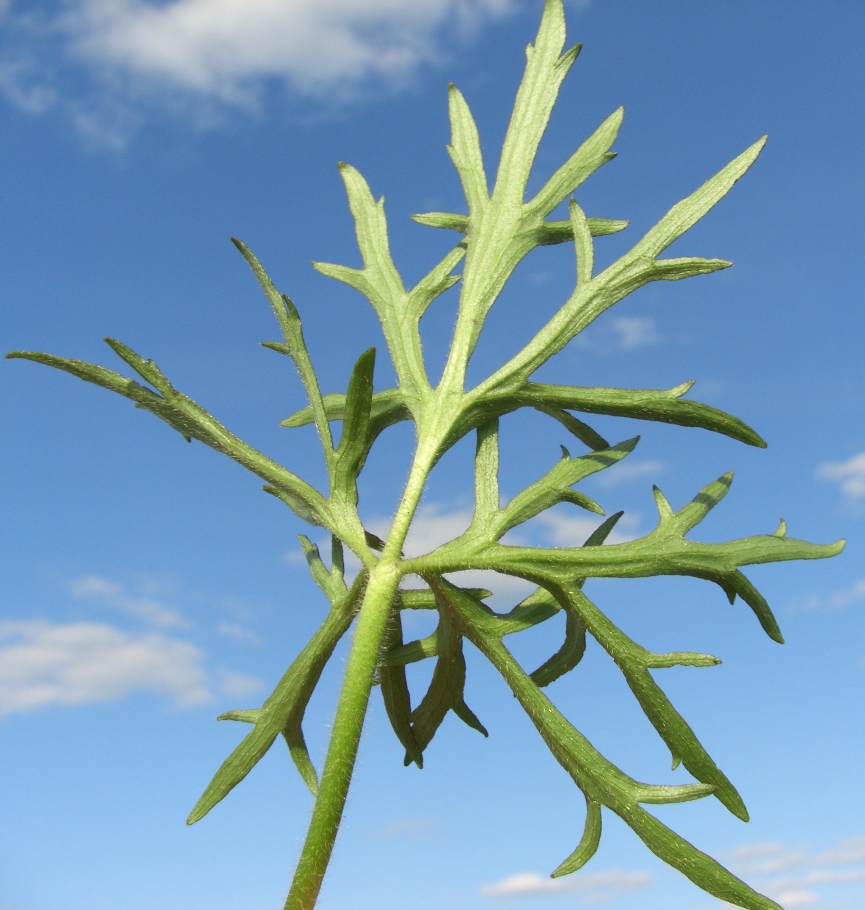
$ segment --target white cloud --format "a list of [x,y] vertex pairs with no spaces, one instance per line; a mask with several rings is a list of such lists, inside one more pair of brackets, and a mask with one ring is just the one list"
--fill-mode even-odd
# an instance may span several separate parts
[[221,693],[233,697],[242,698],[260,690],[264,685],[262,681],[230,670],[220,669],[217,674],[218,678],[218,687]]
[[[472,520],[472,511],[466,508],[449,511],[442,504],[423,504],[418,510],[407,537],[404,548],[406,555],[410,557],[422,555],[459,536],[466,530]],[[387,534],[390,522],[385,522],[373,529],[375,533]]]
[[838,482],[843,493],[851,500],[857,501],[865,498],[865,452],[862,452],[845,461],[839,462],[824,462],[818,468],[817,473],[818,477],[832,481]]
[[[406,541],[404,552],[410,557],[422,555],[459,536],[471,523],[472,511],[467,508],[448,509],[444,504],[425,503],[419,508]],[[541,514],[519,529],[517,533],[506,536],[505,542],[530,545],[535,541],[528,539],[540,537],[557,547],[580,547],[603,520],[598,517],[552,510]],[[462,586],[486,588],[493,592],[492,604],[499,609],[505,600],[512,605],[533,591],[535,586],[522,579],[479,569],[462,572],[449,573],[448,578]],[[608,543],[621,543],[635,538],[640,516],[626,513],[608,538]],[[374,519],[368,522],[369,530],[385,538],[389,529],[389,519]],[[408,576],[405,582],[409,585],[420,583],[419,579]]]
[[328,101],[347,99],[372,82],[399,87],[423,64],[442,60],[448,38],[469,39],[484,22],[505,16],[516,7],[516,0],[230,0],[69,0],[62,4],[39,4],[35,10],[21,0],[12,3],[6,18],[4,46],[0,63],[0,89],[10,102],[35,114],[59,105],[85,134],[103,143],[117,144],[141,122],[134,111],[155,103],[158,108],[194,113],[198,124],[218,122],[224,108],[256,109],[269,85]]
[[23,712],[49,706],[65,706],[117,700],[135,691],[149,691],[167,695],[177,707],[191,707],[212,701],[202,664],[203,653],[192,644],[157,634],[128,634],[110,625],[86,622],[59,624],[30,620],[0,622],[0,714]]
[[819,899],[818,895],[813,892],[799,889],[801,890],[795,890],[783,891],[776,894],[776,899],[781,905],[789,910],[796,907],[803,906],[816,903]]
[[645,888],[652,884],[652,876],[645,872],[628,872],[617,870],[610,870],[605,872],[581,873],[555,879],[531,872],[515,874],[495,884],[483,886],[479,891],[483,897],[548,896],[566,894],[583,894],[585,902],[599,902],[610,898],[619,893]]
[[664,468],[663,462],[656,460],[632,460],[628,458],[597,475],[596,483],[604,487],[613,487],[643,477],[656,477]]
[[215,626],[215,631],[220,635],[239,643],[251,645],[261,645],[261,637],[241,624],[221,622]]
[[730,852],[728,856],[732,866],[739,874],[757,876],[759,888],[787,909],[819,902],[822,896],[816,887],[839,885],[865,881],[865,837],[860,836],[841,841],[828,850],[816,854],[808,845],[791,846],[778,841],[746,845]]
[[431,829],[436,825],[432,819],[408,819],[393,822],[381,829],[367,833],[366,839],[373,841],[392,841],[398,839],[405,839],[416,840],[428,836]]
[[618,346],[623,350],[627,351],[649,345],[657,344],[662,340],[657,328],[655,319],[650,317],[619,317],[612,319],[611,327],[617,338]]
[[807,861],[808,857],[807,848],[803,846],[792,847],[781,842],[774,841],[755,844],[744,845],[729,852],[728,856],[731,861],[742,874],[773,874],[793,868],[801,868]]
[[859,836],[843,840],[834,847],[818,855],[815,861],[821,865],[842,865],[860,863],[865,863],[865,836]]
[[[598,517],[550,510],[532,520],[542,525],[551,543],[558,547],[581,547],[602,521]],[[625,513],[607,538],[607,543],[612,544],[623,543],[637,538],[636,529],[640,521],[640,516],[635,513]]]
[[847,587],[824,595],[812,595],[805,600],[802,608],[806,611],[831,610],[838,610],[865,601],[865,578]]
[[145,596],[129,596],[121,585],[99,576],[89,575],[74,580],[68,585],[71,595],[77,599],[93,600],[125,614],[163,628],[179,628],[188,626],[187,622],[175,611],[168,608],[154,598]]

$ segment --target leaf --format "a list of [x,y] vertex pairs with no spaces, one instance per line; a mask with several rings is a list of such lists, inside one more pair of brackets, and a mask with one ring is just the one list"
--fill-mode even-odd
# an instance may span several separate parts
[[[315,525],[330,527],[332,517],[328,504],[318,491],[294,474],[239,439],[194,401],[176,390],[165,380],[163,385],[167,390],[161,396],[132,380],[104,368],[80,361],[38,352],[15,351],[5,355],[9,359],[25,359],[55,368],[129,398],[139,407],[156,415],[188,440],[194,438],[229,457],[266,481],[269,486],[264,489],[277,495],[303,519]],[[159,369],[150,361],[146,361],[120,343],[109,340],[154,377]]]
[[621,261],[642,258],[655,258],[698,221],[726,195],[732,187],[747,171],[761,152],[767,140],[765,136],[752,145],[685,199],[673,206],[669,211],[632,249]]
[[550,877],[555,878],[570,874],[583,867],[596,853],[600,842],[602,824],[600,804],[586,797],[587,812],[583,837],[575,851],[555,869]]
[[[551,245],[574,241],[573,226],[570,219],[559,221],[543,221],[534,228],[527,228],[532,238],[532,246]],[[462,234],[467,234],[469,221],[468,216],[455,213],[431,212],[411,216],[416,223],[437,228],[454,230]],[[623,220],[616,220],[588,217],[587,222],[592,237],[609,235],[625,229],[630,222]]]
[[639,436],[610,448],[573,459],[566,454],[546,475],[513,498],[495,520],[487,520],[469,529],[469,534],[483,534],[487,539],[498,540],[509,530],[533,517],[556,503],[567,501],[575,502],[593,511],[603,513],[599,506],[587,498],[585,503],[573,496],[569,488],[580,480],[616,463],[630,453],[638,442]]
[[703,487],[690,503],[677,512],[675,516],[663,522],[664,527],[680,535],[684,535],[703,520],[707,515],[728,493],[733,480],[733,472],[729,471],[717,480]]
[[588,425],[574,417],[563,409],[539,404],[535,408],[540,412],[548,414],[560,423],[589,448],[595,451],[599,451],[611,447],[608,442]]
[[[283,676],[272,693],[265,701],[256,717],[254,727],[221,765],[190,814],[186,824],[192,824],[201,819],[236,786],[240,783],[270,748],[277,736],[287,730],[286,738],[293,758],[306,783],[310,785],[309,769],[311,765],[306,754],[300,726],[306,706],[325,666],[338,642],[350,625],[360,596],[365,586],[365,578],[361,573],[341,602],[334,605],[323,623]],[[250,712],[241,712],[250,718]]]
[[464,257],[466,252],[466,244],[462,241],[448,254],[409,292],[405,306],[406,314],[414,320],[419,320],[431,303],[460,280],[461,276],[451,274]]
[[499,513],[500,498],[498,482],[499,449],[498,440],[498,420],[493,420],[478,427],[475,461],[475,497],[473,521],[484,522],[494,519]]
[[756,588],[743,573],[737,571],[723,577],[709,578],[721,586],[727,593],[732,603],[737,593],[753,611],[763,629],[770,638],[780,644],[785,642],[776,619],[768,603]]
[[342,552],[341,544],[337,538],[332,538],[332,555],[336,557],[333,561],[332,570],[328,570],[321,559],[318,547],[303,535],[298,535],[299,539],[311,576],[319,588],[327,597],[329,601],[333,603],[344,596],[347,589],[343,579]]
[[429,658],[437,656],[438,652],[438,634],[437,630],[423,639],[417,640],[401,645],[392,647],[385,652],[380,662],[380,666],[385,667],[403,666]]
[[350,209],[354,219],[357,241],[363,260],[366,277],[377,292],[376,300],[370,299],[376,308],[392,306],[406,294],[401,279],[393,263],[390,253],[383,198],[376,202],[364,178],[356,169],[341,161],[338,167],[346,189]]
[[403,646],[403,635],[399,604],[397,603],[386,640],[383,647],[385,659],[380,662],[378,670],[381,690],[387,714],[398,740],[406,750],[406,757],[420,768],[424,767],[422,751],[417,742],[411,726],[411,714],[410,695],[407,683],[404,665],[397,663],[389,664],[386,659],[388,653]]
[[[399,389],[390,389],[379,392],[375,392],[372,397],[367,435],[367,450],[363,457],[365,459],[369,449],[384,429],[396,423],[412,418],[402,393]],[[342,420],[345,415],[345,395],[340,393],[331,393],[322,398],[327,420]],[[312,422],[312,410],[308,407],[298,410],[279,425],[293,428],[307,425]]]
[[736,417],[701,403],[680,398],[693,384],[685,384],[669,390],[631,390],[607,388],[590,388],[550,385],[527,382],[513,397],[513,405],[554,408],[662,422],[682,426],[698,427],[722,434],[745,443],[763,448],[767,445],[758,434]]
[[531,673],[530,677],[535,684],[542,688],[547,686],[576,667],[584,655],[586,647],[586,628],[581,618],[569,609],[566,613],[566,629],[564,643],[556,653],[537,669]]
[[375,361],[375,349],[371,348],[358,359],[351,376],[345,401],[342,434],[336,451],[333,479],[333,492],[338,494],[354,506],[357,501],[356,479],[362,467],[369,448],[368,438],[373,390],[373,377]]
[[[749,910],[781,910],[773,902],[752,890],[717,862],[698,850],[640,807],[641,802],[675,802],[707,796],[714,788],[703,785],[685,785],[681,787],[652,787],[634,781],[607,760],[570,724],[537,686],[529,679],[497,637],[489,632],[480,606],[469,597],[429,573],[425,578],[441,598],[445,608],[453,613],[461,631],[484,653],[501,673],[557,760],[572,777],[589,801],[610,808],[637,833],[651,851],[709,893]],[[585,848],[587,854],[591,852],[597,831],[592,827]],[[578,849],[574,865],[581,859]]]
[[578,285],[584,285],[591,281],[593,273],[594,261],[594,252],[591,234],[586,218],[582,210],[572,198],[569,207],[570,217],[576,250]]
[[[671,655],[664,655],[660,661],[625,635],[582,592],[577,585],[568,585],[563,588],[572,607],[586,628],[616,663],[645,714],[670,750],[699,781],[712,787],[715,796],[738,818],[748,821],[748,813],[736,789],[707,753],[689,725],[675,709],[649,672],[649,665],[670,665]],[[693,664],[694,654],[684,658]]]
[[[411,728],[419,748],[423,753],[448,713],[451,709],[465,723],[487,736],[487,731],[477,718],[465,704],[463,691],[465,680],[465,661],[463,656],[461,636],[445,616],[441,616],[437,632],[437,659],[432,679],[426,694],[411,716]],[[406,766],[412,759],[408,754],[405,761]]]
[[477,127],[463,96],[454,85],[450,84],[448,88],[448,104],[451,127],[451,143],[448,147],[449,154],[457,170],[471,212],[481,214],[489,201],[489,195]]
[[547,0],[535,43],[527,47],[527,63],[517,94],[502,150],[492,199],[521,205],[531,167],[557,97],[561,84],[579,53],[580,46],[573,48],[560,58],[565,39],[565,20],[560,0]]
[[609,151],[617,136],[625,110],[620,107],[610,115],[552,176],[545,185],[527,205],[529,210],[543,217],[547,216],[593,173],[615,156]]

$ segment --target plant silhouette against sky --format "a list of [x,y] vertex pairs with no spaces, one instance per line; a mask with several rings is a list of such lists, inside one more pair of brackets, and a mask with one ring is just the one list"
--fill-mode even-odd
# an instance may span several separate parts
[[[769,605],[739,568],[753,564],[833,556],[844,542],[823,546],[788,538],[783,521],[775,533],[715,544],[688,541],[687,535],[728,492],[732,474],[713,480],[677,511],[656,487],[657,526],[644,537],[624,543],[606,543],[621,511],[602,521],[581,548],[553,548],[502,544],[503,535],[555,505],[565,502],[604,516],[601,506],[573,488],[581,479],[614,466],[635,448],[637,437],[612,445],[573,413],[611,415],[707,429],[756,447],[766,443],[739,419],[686,397],[692,382],[667,390],[630,390],[533,383],[533,374],[608,308],[647,283],[706,275],[732,264],[722,259],[662,258],[661,253],[710,210],[751,166],[766,140],[760,139],[669,212],[622,257],[597,274],[594,267],[594,238],[623,230],[628,222],[588,217],[570,195],[610,158],[623,111],[612,113],[530,200],[524,198],[532,165],[561,84],[579,53],[579,45],[563,54],[565,27],[562,0],[546,0],[542,23],[528,57],[491,192],[476,127],[462,94],[450,85],[451,155],[465,194],[469,214],[434,212],[414,217],[421,224],[453,230],[463,237],[415,287],[407,290],[390,256],[383,200],[376,201],[362,176],[347,164],[340,164],[364,268],[315,263],[316,270],[358,289],[374,306],[397,377],[397,387],[374,392],[375,349],[360,354],[345,394],[322,394],[303,337],[297,309],[274,287],[255,255],[241,241],[234,241],[262,286],[284,338],[265,345],[290,357],[301,378],[310,404],[283,422],[288,427],[316,425],[330,482],[326,495],[238,438],[195,402],[175,389],[155,364],[112,338],[106,341],[147,385],[98,366],[41,353],[17,352],[7,355],[53,366],[127,397],[178,431],[222,452],[256,474],[297,516],[332,535],[329,560],[305,536],[300,538],[311,575],[330,603],[329,614],[260,708],[223,714],[252,728],[222,765],[189,815],[190,824],[202,818],[245,777],[281,734],[316,803],[285,908],[307,910],[315,905],[339,827],[372,687],[379,685],[391,724],[410,762],[422,767],[424,751],[449,711],[485,735],[486,730],[464,701],[464,640],[471,642],[499,671],[552,753],[586,797],[585,829],[574,852],[552,872],[556,877],[578,871],[597,851],[604,809],[619,815],[652,852],[714,897],[751,910],[779,907],[665,826],[643,806],[714,797],[742,821],[749,818],[742,799],[657,684],[652,671],[675,666],[707,667],[720,663],[716,657],[691,652],[651,653],[625,635],[582,591],[587,578],[688,575],[716,583],[731,601],[742,598],[772,640],[783,641]],[[612,658],[652,725],[695,782],[671,787],[638,782],[601,755],[549,700],[543,688],[578,666],[589,636]],[[539,245],[573,243],[577,274],[573,293],[519,352],[473,389],[465,389],[466,370],[490,309],[519,262]],[[432,468],[453,445],[472,432],[476,436],[474,515],[466,532],[428,553],[407,559],[402,549]],[[498,421],[521,408],[532,408],[555,419],[588,452],[575,457],[566,450],[549,472],[503,505],[498,488]],[[357,480],[372,446],[387,427],[405,419],[415,423],[416,445],[411,468],[386,540],[369,533],[359,518]],[[330,740],[320,779],[307,752],[302,726],[306,707],[335,646],[355,626]],[[455,331],[441,380],[433,387],[425,367],[418,324],[429,305],[459,281],[459,307]],[[530,628],[562,612],[567,622],[562,647],[531,674],[522,668],[505,645],[504,637]],[[480,568],[533,582],[537,590],[504,615],[483,603],[489,592],[459,587],[447,578],[452,573]],[[403,643],[401,612],[418,609],[438,612],[438,629],[424,640]],[[436,660],[428,691],[413,707],[405,665],[424,659]],[[353,580],[345,576],[345,547],[361,564]],[[547,220],[568,199],[568,219]],[[423,582],[408,588],[407,575]]]

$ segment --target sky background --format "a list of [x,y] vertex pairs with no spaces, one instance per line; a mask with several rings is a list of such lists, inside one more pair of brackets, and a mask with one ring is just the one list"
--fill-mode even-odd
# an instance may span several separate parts
[[[774,530],[783,514],[793,537],[850,543],[837,560],[755,568],[748,573],[774,605],[788,644],[769,642],[748,609],[702,581],[678,579],[589,583],[587,593],[634,638],[649,648],[717,653],[722,667],[658,672],[657,678],[743,796],[753,819],[744,826],[713,800],[658,809],[658,816],[785,906],[841,910],[865,905],[862,697],[865,686],[865,413],[862,292],[865,117],[861,50],[865,8],[856,2],[598,1],[566,4],[570,41],[585,42],[540,150],[530,192],[619,104],[627,110],[614,161],[578,190],[588,216],[631,219],[629,230],[596,243],[601,265],[624,253],[666,210],[766,132],[770,143],[750,173],[671,253],[732,259],[736,267],[708,277],[650,286],[615,307],[541,371],[548,382],[661,389],[696,379],[692,397],[739,415],[769,441],[762,451],[698,430],[601,418],[593,424],[613,441],[644,435],[628,462],[583,486],[610,512],[625,508],[624,533],[640,536],[655,524],[650,485],[658,483],[676,508],[730,467],[738,472],[730,494],[694,536],[717,541]],[[266,303],[228,237],[245,240],[298,306],[324,390],[343,390],[358,353],[381,340],[371,308],[353,291],[313,272],[309,260],[359,263],[336,161],[350,161],[386,199],[393,254],[408,284],[447,251],[453,237],[410,222],[411,212],[465,209],[447,156],[446,83],[455,81],[473,109],[492,170],[541,5],[537,0],[73,0],[0,3],[0,337],[3,349],[37,349],[123,368],[100,338],[115,336],[158,363],[173,382],[241,436],[315,483],[323,474],[313,432],[277,426],[304,401],[290,364],[257,344],[279,337]],[[258,706],[324,616],[324,603],[298,554],[299,521],[238,467],[104,391],[17,360],[0,367],[0,498],[0,910],[276,910],[281,907],[312,803],[280,742],[232,795],[192,829],[183,821],[210,777],[245,731],[213,720],[222,710]],[[466,700],[491,732],[488,741],[450,715],[427,752],[424,771],[408,768],[374,692],[343,828],[319,905],[322,910],[404,907],[414,910],[561,910],[603,903],[615,910],[706,910],[721,906],[654,858],[624,825],[607,816],[601,849],[586,870],[553,884],[546,876],[572,851],[582,833],[583,798],[551,757],[495,672],[469,646]],[[582,665],[548,690],[561,709],[601,750],[639,780],[684,781],[615,670],[591,643]],[[519,267],[491,317],[469,373],[474,383],[516,351],[571,292],[574,252],[566,246],[540,249]],[[417,521],[416,548],[460,531],[469,518],[472,444],[466,441],[436,469]],[[537,416],[504,421],[501,491],[511,497],[553,464],[564,433]],[[363,475],[362,512],[371,528],[385,528],[406,471],[413,437],[405,425],[387,431]],[[340,648],[307,712],[306,737],[320,767],[344,662]],[[594,524],[567,506],[524,532],[539,544],[579,545]],[[455,300],[446,296],[423,322],[430,372],[445,358]],[[535,667],[558,647],[562,626],[553,621],[511,643],[520,660]],[[417,701],[432,668],[418,665],[409,676]],[[498,589],[496,604],[506,610],[521,594],[513,584]],[[407,635],[428,635],[428,619],[411,616]],[[392,380],[379,357],[378,388]]]

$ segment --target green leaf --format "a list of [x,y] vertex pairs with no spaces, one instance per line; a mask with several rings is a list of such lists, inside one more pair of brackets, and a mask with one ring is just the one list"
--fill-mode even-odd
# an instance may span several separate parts
[[609,151],[617,136],[625,110],[620,107],[609,116],[598,128],[571,156],[553,175],[538,194],[526,205],[529,210],[543,217],[547,216],[593,173],[601,166],[614,158],[614,154]]
[[577,275],[578,285],[584,285],[591,281],[594,267],[594,252],[591,234],[586,218],[582,210],[572,198],[569,205],[570,217],[574,239],[577,262]]
[[505,395],[503,405],[512,410],[520,406],[555,408],[660,422],[683,426],[698,427],[722,434],[747,444],[764,448],[767,444],[757,433],[736,417],[701,403],[681,399],[693,383],[687,383],[669,390],[591,388],[551,385],[526,382],[518,392]]
[[365,180],[359,172],[348,164],[341,162],[338,167],[346,189],[350,209],[354,219],[358,245],[364,262],[364,270],[370,283],[377,291],[377,298],[371,301],[376,308],[392,306],[406,293],[390,254],[387,226],[384,210],[384,201],[383,197],[376,202]]
[[373,377],[375,361],[375,349],[371,348],[358,359],[351,376],[345,401],[342,433],[335,455],[335,464],[333,478],[333,493],[338,494],[353,505],[357,502],[356,480],[369,449],[369,431],[373,390]]
[[225,712],[217,717],[218,721],[228,720],[253,724],[257,723],[261,714],[261,709],[249,709],[245,710],[236,710]]
[[603,513],[599,506],[587,497],[583,500],[574,496],[569,488],[580,480],[613,465],[631,452],[638,442],[639,436],[610,448],[577,458],[571,458],[566,454],[545,476],[512,499],[495,520],[485,519],[472,526],[467,534],[483,534],[488,540],[498,539],[515,526],[525,522],[555,504],[565,501],[574,502],[593,511]]
[[298,536],[312,579],[332,604],[344,596],[347,589],[343,579],[342,548],[341,542],[335,537],[332,538],[332,546],[333,566],[329,571],[321,559],[319,548],[302,534]]
[[306,783],[310,786],[308,754],[304,760],[305,747],[299,727],[308,702],[326,664],[340,639],[350,626],[360,597],[365,587],[365,578],[361,572],[343,599],[334,605],[323,623],[280,680],[273,692],[264,702],[254,722],[254,728],[223,762],[190,814],[186,824],[192,824],[200,820],[236,786],[240,783],[270,748],[277,736],[287,730],[286,738],[293,758]]
[[406,314],[413,320],[419,320],[431,303],[460,280],[461,276],[451,274],[464,257],[466,252],[466,243],[460,243],[448,254],[409,292],[405,306]]
[[659,530],[682,536],[704,520],[707,515],[728,493],[733,480],[733,472],[730,471],[701,489],[691,502],[676,513],[672,514],[669,504],[659,489],[655,488],[656,500],[659,504],[659,511],[661,518]]
[[[680,759],[688,771],[702,783],[711,786],[715,796],[738,818],[748,821],[748,813],[736,789],[707,753],[688,724],[676,710],[649,673],[649,666],[671,666],[670,655],[652,655],[634,642],[612,623],[582,592],[576,584],[563,587],[571,606],[587,629],[616,663],[645,714],[674,756]],[[693,658],[703,655],[687,655],[684,660],[694,665]],[[718,661],[709,658],[709,666]]]
[[583,837],[575,851],[555,869],[551,876],[555,878],[570,874],[582,868],[594,855],[599,847],[602,827],[601,810],[600,804],[586,797],[587,812]]
[[561,0],[547,0],[538,33],[534,42],[528,46],[526,68],[518,90],[502,151],[492,198],[516,204],[522,203],[528,177],[562,82],[579,53],[580,47],[576,46],[560,58],[565,39],[565,23]]
[[752,145],[685,199],[675,205],[632,249],[622,260],[636,260],[642,258],[654,259],[698,221],[726,195],[732,187],[747,171],[761,152],[767,140],[765,136]]
[[[466,705],[463,692],[466,668],[462,648],[462,638],[446,617],[442,614],[437,631],[437,661],[427,693],[411,714],[411,727],[419,749],[423,752],[429,744],[449,711],[453,711],[465,723],[487,736],[486,729]],[[407,754],[405,764],[409,764],[411,757]]]
[[489,201],[489,195],[477,127],[463,96],[454,85],[450,84],[448,88],[448,104],[451,127],[451,143],[448,147],[448,152],[457,170],[471,212],[481,214]]
[[529,676],[535,684],[542,688],[547,686],[576,667],[584,655],[586,647],[586,628],[581,618],[571,610],[566,610],[566,624],[565,639],[560,649]]
[[438,652],[438,630],[423,639],[417,640],[401,645],[392,647],[385,652],[379,665],[383,667],[403,666],[429,658],[437,656]]
[[607,441],[589,426],[571,415],[564,409],[538,404],[535,409],[552,417],[560,423],[589,448],[596,452],[611,447]]
[[[714,789],[705,785],[685,785],[681,787],[653,787],[634,781],[609,762],[570,724],[537,686],[528,678],[497,637],[489,632],[480,605],[429,573],[424,577],[441,598],[445,608],[452,612],[461,630],[491,661],[501,673],[558,761],[572,777],[589,801],[611,809],[636,832],[652,852],[712,895],[750,910],[781,910],[773,902],[752,890],[717,862],[698,850],[640,807],[641,802],[673,802],[704,797]],[[597,832],[593,829],[586,844],[586,853],[590,853]]]
[[[552,245],[574,241],[573,226],[570,219],[559,221],[544,221],[533,228],[526,228],[532,240],[531,246]],[[431,212],[411,215],[414,221],[423,225],[437,228],[454,230],[462,234],[467,234],[469,222],[468,216],[455,213]],[[588,217],[587,222],[592,237],[611,235],[625,229],[630,223],[626,220],[618,220]]]
[[475,461],[475,496],[474,521],[483,522],[494,519],[499,513],[500,498],[498,480],[499,447],[498,442],[498,420],[493,420],[478,427]]
[[736,571],[726,576],[713,578],[727,593],[732,603],[737,593],[752,610],[766,633],[772,640],[780,644],[785,642],[776,619],[768,603],[756,588],[742,572]]
[[403,644],[403,635],[399,604],[397,603],[383,650],[386,658],[380,662],[378,671],[381,690],[387,714],[397,738],[406,751],[406,756],[420,768],[424,767],[422,751],[417,742],[411,724],[411,714],[410,695],[407,683],[404,664],[387,662],[386,657],[389,652],[400,649]]
[[[165,379],[163,385],[166,391],[159,395],[136,382],[104,368],[73,359],[66,359],[45,353],[16,351],[5,355],[10,359],[25,359],[55,368],[129,398],[140,408],[154,414],[187,439],[196,439],[229,457],[267,482],[266,490],[277,495],[303,519],[315,525],[330,527],[332,518],[328,504],[318,491],[294,474],[239,439],[194,401],[176,390]],[[155,378],[163,376],[154,363],[141,358],[129,349],[112,340],[113,345]]]

